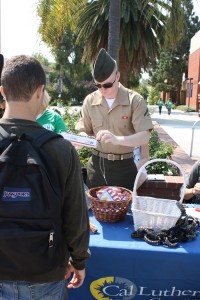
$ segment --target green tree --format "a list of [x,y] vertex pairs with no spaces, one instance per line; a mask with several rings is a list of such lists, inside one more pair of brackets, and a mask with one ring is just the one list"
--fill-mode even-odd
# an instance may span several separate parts
[[33,53],[33,55],[43,66],[50,67],[51,65],[51,64],[45,56],[40,53]]
[[[175,42],[183,36],[185,28],[183,14],[182,0],[161,1],[153,0],[152,1],[142,0],[131,1],[121,0],[121,20],[117,19],[120,24],[119,62],[119,66],[121,74],[121,81],[127,86],[133,74],[139,74],[142,67],[145,71],[150,62],[159,56],[159,45],[163,45],[165,40],[173,46]],[[84,50],[84,57],[93,61],[101,47],[108,48],[110,54],[110,49],[115,47],[107,37],[110,30],[111,5],[118,7],[119,1],[110,1],[100,0],[98,1],[92,1],[82,8],[78,24],[80,30],[78,39],[86,40],[86,46]],[[116,8],[117,12],[120,10]],[[115,56],[117,51],[116,48]]]
[[76,13],[78,17],[78,13],[80,6],[85,4],[88,0],[38,0],[37,13],[41,20],[39,28],[39,32],[43,41],[51,48],[54,54],[58,46],[62,41],[67,29],[69,29],[74,33],[76,26],[76,19],[74,17]]
[[[148,65],[149,60],[155,58],[158,54],[158,41],[157,37],[159,37],[161,42],[163,35],[165,20],[165,16],[160,12],[158,8],[155,8],[154,13],[149,17],[150,13],[150,5],[146,4],[144,8],[139,0],[133,1],[129,1],[121,0],[121,21],[119,42],[120,40],[119,49],[119,66],[121,74],[121,81],[127,85],[128,81],[128,74],[138,74],[142,68],[145,69]],[[79,16],[78,27],[79,29],[78,42],[85,40],[84,59],[88,58],[90,62],[94,60],[100,48],[108,48],[109,13],[110,1],[104,0],[100,0],[98,1],[91,1],[85,6],[83,6]],[[150,18],[149,22],[145,21]],[[163,22],[158,22],[159,20]]]
[[[87,83],[92,79],[90,72],[90,67],[88,63],[83,63],[81,62],[84,44],[79,43],[79,45],[76,44],[77,35],[76,30],[76,19],[74,16],[78,17],[78,13],[81,5],[83,5],[88,1],[84,0],[77,1],[77,0],[70,1],[60,0],[39,0],[38,9],[38,14],[41,20],[41,23],[39,28],[39,32],[43,41],[52,49],[56,62],[54,66],[53,71],[50,75],[50,79],[51,85],[49,89],[52,99],[52,103],[56,104],[58,101],[64,104],[77,103],[82,102],[87,93],[91,91],[91,84]],[[58,80],[62,82],[62,92],[59,99],[58,84]]]
[[161,53],[159,61],[157,65],[156,66],[155,72],[150,72],[151,76],[151,80],[150,81],[151,85],[156,87],[160,92],[162,91],[166,93],[166,92],[170,92],[170,95],[174,102],[176,102],[180,101],[180,89],[182,80],[183,68],[183,62],[180,56],[175,56],[174,50],[170,49],[169,50],[165,50],[161,51]]
[[149,94],[148,103],[151,105],[156,104],[160,96],[160,93],[158,89],[154,87],[151,87],[149,90]]
[[[62,40],[67,28],[76,35],[78,34],[77,43],[84,44],[83,61],[92,62],[96,56],[100,48],[108,48],[112,55],[117,58],[119,52],[119,66],[121,74],[121,81],[127,84],[130,78],[134,74],[139,74],[142,68],[145,70],[148,66],[149,62],[154,59],[159,55],[159,45],[163,45],[166,29],[169,28],[168,40],[171,41],[173,36],[175,41],[183,31],[182,6],[179,5],[184,0],[153,0],[149,1],[145,0],[136,0],[132,1],[128,0],[90,0],[92,1],[82,0],[39,0],[38,13],[41,19],[41,25],[39,31],[44,42],[51,46],[53,53]],[[112,36],[115,29],[116,35]],[[121,18],[118,17],[121,11]],[[120,25],[120,35],[118,31]],[[161,8],[165,9],[166,14]],[[167,26],[170,23],[172,27]]]
[[138,87],[133,90],[135,90],[141,95],[142,95],[145,100],[147,101],[147,99],[149,95],[149,87],[145,84],[141,82]]
[[182,2],[184,9],[185,17],[185,21],[187,25],[187,32],[177,43],[175,49],[168,45],[161,51],[160,59],[152,65],[152,69],[150,71],[151,78],[150,82],[152,86],[154,86],[160,91],[169,92],[171,97],[174,102],[178,105],[180,104],[180,95],[182,80],[183,73],[186,73],[187,77],[188,62],[190,43],[192,37],[200,28],[200,23],[197,17],[192,13],[193,7],[191,0],[187,0]]

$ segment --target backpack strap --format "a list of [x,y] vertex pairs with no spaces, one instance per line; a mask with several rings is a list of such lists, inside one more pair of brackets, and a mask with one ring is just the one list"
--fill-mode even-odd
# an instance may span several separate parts
[[48,130],[44,130],[44,131],[34,138],[33,139],[32,141],[35,146],[39,148],[47,142],[51,140],[59,138],[63,138],[63,136],[59,134],[57,134],[53,132]]
[[8,133],[0,124],[0,152],[2,152],[4,148],[5,149],[10,144],[14,141],[15,141],[19,138],[13,133]]
[[4,129],[1,125],[0,128],[0,141],[6,140],[4,139],[11,140],[16,139],[17,136],[16,135],[12,133],[13,134],[10,134],[5,130]]
[[59,134],[57,134],[51,131],[42,129],[41,132],[37,133],[37,135],[33,137],[30,136],[25,133],[23,133],[19,138],[18,136],[12,133],[10,135],[1,125],[0,127],[0,142],[4,141],[6,140],[10,142],[17,139],[17,138],[24,139],[31,141],[35,146],[39,148],[44,144],[50,140],[57,138],[63,138],[63,136]]

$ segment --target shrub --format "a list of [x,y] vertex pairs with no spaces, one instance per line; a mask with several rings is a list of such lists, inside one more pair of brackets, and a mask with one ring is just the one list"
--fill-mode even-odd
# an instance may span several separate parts
[[65,108],[65,112],[63,116],[63,118],[65,122],[69,132],[73,133],[77,133],[79,132],[75,129],[75,125],[79,117],[79,112],[76,110],[72,110],[71,112],[71,107],[67,107],[69,108]]
[[[170,158],[173,153],[173,147],[169,144],[161,142],[158,137],[158,133],[156,131],[152,131],[150,137],[149,146],[150,160],[155,159],[160,159],[158,158],[165,159],[170,159]],[[171,165],[164,162],[157,162],[147,166],[148,174],[153,174],[174,175],[178,175],[178,173],[177,168]]]
[[176,107],[176,109],[186,112],[195,112],[196,111],[195,108],[191,107],[187,108],[189,107],[185,105],[180,105]]
[[[80,114],[77,110],[73,110],[73,112],[70,111],[70,108],[65,108],[65,113],[63,117],[64,120],[67,126],[68,130],[72,133],[73,133],[77,134],[78,132],[75,128],[75,123],[77,122],[80,115]],[[87,147],[84,147],[78,150],[77,151],[80,159],[81,167],[85,167],[89,158],[92,154],[92,149]]]
[[78,150],[78,154],[80,159],[81,167],[85,167],[88,161],[92,154],[92,149],[87,147],[83,147],[82,149]]

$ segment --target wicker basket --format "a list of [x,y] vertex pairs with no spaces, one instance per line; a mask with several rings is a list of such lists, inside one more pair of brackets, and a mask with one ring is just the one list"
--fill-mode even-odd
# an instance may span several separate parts
[[130,203],[132,200],[132,191],[129,190],[121,187],[122,191],[126,196],[127,194],[127,200],[115,201],[109,201],[99,200],[96,195],[96,192],[100,189],[105,187],[103,186],[99,187],[97,187],[89,189],[86,193],[90,201],[91,208],[94,215],[97,220],[104,222],[116,222],[122,220],[125,216],[128,210]]
[[160,199],[151,197],[141,196],[137,196],[136,190],[139,177],[143,169],[148,165],[155,162],[165,162],[174,165],[178,167],[183,177],[183,185],[181,189],[179,202],[182,203],[186,186],[186,176],[181,166],[175,162],[170,160],[164,159],[155,159],[147,162],[140,168],[136,177],[133,192],[133,197],[132,208],[134,227],[136,231],[140,227],[148,228],[152,229],[156,231],[163,230],[167,230],[175,225],[177,221],[181,216],[181,212],[177,205],[177,200],[164,199]]

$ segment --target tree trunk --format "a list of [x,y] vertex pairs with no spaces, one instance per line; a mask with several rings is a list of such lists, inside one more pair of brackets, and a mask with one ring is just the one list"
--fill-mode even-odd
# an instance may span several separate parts
[[177,92],[176,105],[180,105],[180,98],[181,90],[181,86],[179,83],[177,86]]
[[119,54],[119,65],[120,77],[120,81],[124,86],[128,88],[128,71],[127,73],[128,68],[126,62],[125,64],[123,58],[124,56],[123,51],[120,51]]
[[117,62],[118,64],[119,56],[119,45],[120,31],[121,11],[121,0],[110,0],[109,19],[109,25],[108,44],[108,52]]

